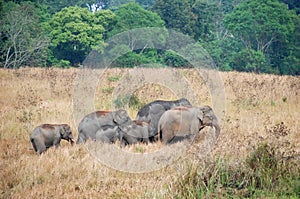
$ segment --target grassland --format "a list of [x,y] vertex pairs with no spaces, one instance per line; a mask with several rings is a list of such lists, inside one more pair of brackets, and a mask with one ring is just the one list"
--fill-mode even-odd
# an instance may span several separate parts
[[[70,145],[63,140],[59,149],[51,148],[45,154],[37,155],[30,148],[29,136],[34,127],[42,123],[67,123],[71,126],[74,136],[77,137],[77,129],[73,111],[74,82],[79,69],[35,68],[22,68],[17,70],[0,70],[0,115],[1,119],[0,134],[0,198],[172,198],[176,197],[181,198],[242,198],[246,197],[273,198],[281,197],[288,198],[295,198],[300,197],[300,178],[299,174],[300,152],[300,81],[299,77],[230,72],[220,72],[226,95],[226,113],[223,123],[220,137],[210,154],[204,159],[196,159],[193,153],[197,149],[197,143],[190,149],[189,153],[180,158],[173,164],[156,171],[144,173],[128,173],[115,170],[98,162],[86,149],[83,145]],[[114,92],[118,87],[128,69],[109,69],[103,73],[96,89],[94,98],[95,108],[108,110],[114,108],[122,99],[114,99]],[[134,118],[137,111],[140,106],[155,99],[177,99],[176,93],[166,87],[155,83],[146,84],[134,91],[134,99],[128,108],[129,115]],[[186,80],[195,97],[195,105],[212,104],[209,91],[205,83],[195,70],[191,69],[177,70]],[[121,149],[133,153],[145,153],[165,148],[159,143],[145,145],[141,144]],[[159,70],[162,75],[167,73],[167,69],[148,69],[150,74],[152,70]]]

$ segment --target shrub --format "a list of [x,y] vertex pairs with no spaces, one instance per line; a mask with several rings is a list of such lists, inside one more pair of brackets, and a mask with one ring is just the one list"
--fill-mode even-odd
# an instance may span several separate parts
[[124,96],[119,96],[116,100],[115,99],[113,103],[115,104],[116,108],[126,108],[127,106],[131,108],[138,109],[140,109],[143,105],[140,101],[138,97],[134,95],[128,95]]

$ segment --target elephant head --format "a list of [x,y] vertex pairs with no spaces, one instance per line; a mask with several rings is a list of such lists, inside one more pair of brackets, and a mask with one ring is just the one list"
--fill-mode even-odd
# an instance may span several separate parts
[[200,108],[201,111],[203,116],[201,120],[201,129],[205,127],[206,126],[214,127],[215,128],[215,132],[217,138],[218,137],[220,133],[220,129],[221,130],[219,125],[218,120],[215,114],[214,113],[213,109],[209,106],[204,106]]
[[129,145],[138,143],[139,142],[149,143],[149,132],[152,131],[153,131],[152,126],[145,122],[135,120],[131,122],[126,124],[119,127],[120,132],[119,134],[119,138],[121,143],[121,147],[126,145],[129,144]]
[[74,139],[72,134],[70,126],[66,124],[62,124],[62,128],[61,126],[59,133],[60,132],[61,139],[62,139],[66,140],[72,144],[74,143]]
[[113,120],[117,125],[121,125],[125,123],[127,123],[131,121],[132,121],[128,114],[126,110],[122,109],[118,110],[114,112],[112,112]]
[[120,109],[121,110],[113,111],[97,111],[89,114],[84,117],[81,121],[78,126],[78,137],[77,142],[78,144],[84,142],[89,139],[96,140],[96,135],[98,130],[100,129],[104,130],[105,134],[110,131],[106,131],[106,129],[112,129],[116,127],[132,121],[128,114],[126,110]]

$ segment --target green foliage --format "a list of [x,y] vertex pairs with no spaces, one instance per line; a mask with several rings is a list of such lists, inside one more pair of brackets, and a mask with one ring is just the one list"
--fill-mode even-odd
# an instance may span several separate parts
[[116,108],[127,108],[127,107],[136,109],[140,109],[144,104],[141,103],[137,96],[133,95],[128,95],[126,96],[118,96],[118,98],[113,102]]
[[[147,46],[136,46],[137,36],[139,39],[139,43],[148,43],[149,45],[148,37],[155,36],[158,43],[159,42],[163,42],[165,38],[159,36],[162,34],[158,31],[157,34],[153,31],[150,36],[146,31],[141,31],[139,35],[134,34],[134,32],[128,35],[128,42],[128,46],[123,43],[118,44],[115,48],[111,50],[110,54],[115,55],[117,50],[119,53],[121,48],[123,52],[128,52],[124,54],[120,54],[120,57],[113,62],[112,66],[117,67],[131,67],[143,64],[151,63],[155,63],[159,60],[158,53],[156,49],[152,49]],[[125,31],[132,32],[131,30],[139,28],[156,27],[164,28],[164,21],[155,13],[148,11],[144,9],[136,3],[129,3],[122,6],[117,10],[115,11],[116,19],[116,23],[113,28],[107,35],[112,36]]]
[[134,2],[138,4],[143,8],[147,10],[149,10],[153,5],[155,1],[156,0],[104,0],[108,3],[105,4],[108,5],[104,8],[107,9],[109,9],[113,11],[117,10],[123,5],[128,3],[132,3]]
[[164,22],[157,14],[150,11],[148,11],[142,8],[142,7],[135,3],[127,3],[129,4],[122,5],[119,9],[115,11],[116,19],[116,23],[113,29],[109,32],[109,36],[111,36],[121,32],[137,28],[148,27],[164,27]]
[[120,76],[111,76],[107,78],[109,79],[108,80],[111,82],[116,82],[120,80]]
[[154,5],[153,6],[152,10],[158,14],[165,22],[166,24],[166,28],[173,29],[192,36],[194,35],[192,26],[193,28],[195,25],[195,17],[193,13],[192,14],[191,2],[188,0],[156,0]]
[[197,40],[201,40],[206,42],[211,41],[217,38],[218,32],[220,28],[222,19],[224,17],[223,15],[222,6],[220,3],[213,0],[214,1],[197,1],[193,4],[192,9],[192,11],[195,16],[195,22],[196,24],[193,28],[192,26],[193,32],[192,36]]
[[234,70],[252,72],[268,72],[263,70],[265,70],[268,68],[264,54],[260,51],[256,51],[251,49],[247,50],[248,49],[244,49],[234,55],[231,65],[231,66]]
[[[262,73],[271,73],[285,75],[300,75],[300,17],[299,13],[300,7],[297,0],[230,0],[226,1],[212,0],[112,0],[102,0],[48,1],[44,0],[36,1],[19,0],[15,1],[0,0],[1,27],[0,58],[1,67],[18,67],[22,65],[38,66],[53,65],[60,67],[78,66],[93,49],[101,53],[105,48],[111,50],[108,54],[119,59],[113,61],[112,66],[119,67],[131,67],[139,65],[151,66],[191,67],[187,60],[192,60],[195,56],[201,60],[200,66],[213,62],[202,50],[204,48],[212,58],[218,69],[226,71],[233,70]],[[145,27],[170,28],[190,36],[201,44],[200,50],[194,49],[185,54],[184,59],[178,54],[167,49],[163,51],[165,42],[175,38],[167,38],[166,34],[152,30],[152,34],[146,31],[138,35],[128,34],[127,43],[119,43],[113,48],[106,48],[105,40],[119,33]],[[86,9],[92,5],[99,7],[96,12]],[[156,41],[151,43],[146,39],[154,37]],[[159,45],[162,49],[155,49],[152,47]]]
[[247,0],[238,5],[233,11],[233,12],[227,15],[224,20],[228,28],[234,35],[238,37],[244,42],[246,46],[252,49],[256,49],[265,53],[269,47],[275,40],[282,39],[286,38],[290,33],[293,29],[291,14],[286,8],[285,4],[281,4],[274,0],[270,0],[258,1],[259,0],[252,1]]
[[137,153],[144,153],[145,152],[145,148],[142,146],[134,146],[134,152]]
[[55,14],[55,13],[60,11],[64,8],[72,6],[85,7],[86,7],[86,4],[96,3],[96,1],[92,0],[71,0],[73,1],[65,0],[61,0],[57,1],[51,0],[39,0],[38,2],[41,4],[43,4],[51,15]]
[[286,4],[287,4],[288,8],[291,10],[295,10],[295,11],[297,15],[300,14],[300,5],[299,0],[280,0],[278,1]]
[[185,67],[190,65],[189,62],[175,52],[171,50],[167,50],[163,55],[162,60],[165,65],[173,67]]
[[65,8],[55,14],[52,18],[49,23],[51,28],[50,34],[51,40],[51,49],[53,52],[54,57],[60,60],[62,59],[70,61],[72,65],[74,65],[82,62],[90,51],[93,49],[100,51],[104,48],[103,34],[105,33],[105,28],[108,28],[113,22],[114,16],[111,12],[106,10],[97,12],[94,14],[87,9],[74,6],[76,7],[71,7]]
[[158,50],[154,49],[148,48],[150,49],[146,49],[141,52],[140,50],[130,51],[129,52],[124,54],[114,61],[111,65],[113,67],[119,67],[124,68],[128,67],[131,68],[137,66],[146,65],[151,64],[160,63],[160,56],[157,51]]
[[287,102],[287,97],[283,97],[282,100],[283,102]]
[[[237,59],[241,54],[245,54],[246,51],[250,53],[250,60],[245,59],[244,61],[251,63],[244,63],[241,69],[246,71],[267,72],[285,74],[287,69],[284,68],[289,64],[295,65],[299,59],[294,56],[300,52],[294,44],[290,42],[290,38],[294,38],[295,35],[296,17],[295,13],[288,10],[286,5],[280,3],[276,0],[266,0],[262,1],[258,0],[246,0],[235,7],[233,11],[225,16],[224,21],[227,28],[231,31],[235,38],[238,38],[244,45],[246,49],[233,59]],[[259,66],[261,61],[269,63]],[[291,69],[291,73],[296,73],[295,69]],[[284,64],[283,60],[286,60],[288,64]],[[239,65],[236,61],[234,65]],[[289,48],[289,52],[285,51]]]
[[105,93],[112,94],[114,89],[113,87],[104,87],[106,88],[102,88],[102,92]]
[[70,61],[66,60],[57,60],[57,62],[53,62],[53,64],[55,67],[64,68],[69,68],[70,66]]

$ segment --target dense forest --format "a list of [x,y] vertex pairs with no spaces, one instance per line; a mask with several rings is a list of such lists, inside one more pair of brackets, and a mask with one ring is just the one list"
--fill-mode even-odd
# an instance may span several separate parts
[[[92,49],[102,53],[107,47],[106,41],[116,34],[133,29],[147,27],[156,27],[164,29],[171,29],[183,33],[199,43],[211,56],[219,70],[228,71],[232,70],[261,73],[300,75],[300,0],[175,0],[75,0],[71,1],[63,0],[34,0],[30,1],[18,0],[11,1],[5,0],[0,0],[0,68],[17,68],[23,66],[32,66],[47,67],[51,66],[62,67],[79,67]],[[132,49],[127,53],[121,56],[111,64],[116,67],[132,67],[142,64],[155,63],[155,66],[190,67],[189,63],[175,52],[167,49],[157,49],[149,47],[141,49],[134,49],[129,45],[121,47]]]

